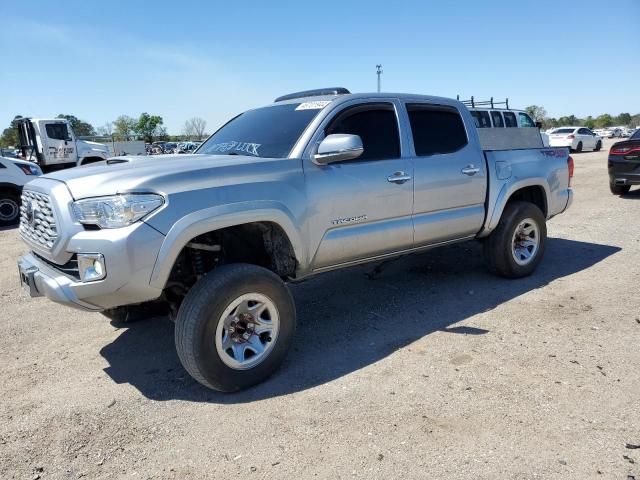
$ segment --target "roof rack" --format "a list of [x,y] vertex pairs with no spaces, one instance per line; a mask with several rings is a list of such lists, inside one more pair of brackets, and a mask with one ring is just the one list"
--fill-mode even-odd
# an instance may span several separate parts
[[505,105],[505,109],[509,109],[509,101],[507,97],[504,102],[496,102],[492,96],[489,100],[485,100],[479,101],[474,99],[474,96],[471,96],[471,99],[467,100],[460,100],[460,96],[458,94],[456,99],[464,104],[469,107],[469,106],[473,108],[483,106],[490,106],[491,108],[495,108],[495,105]]
[[281,96],[275,99],[274,102],[278,102],[288,100],[299,98],[310,97],[314,96],[335,95],[348,94],[352,93],[347,89],[342,87],[330,87],[326,88],[316,89],[298,92],[293,93]]

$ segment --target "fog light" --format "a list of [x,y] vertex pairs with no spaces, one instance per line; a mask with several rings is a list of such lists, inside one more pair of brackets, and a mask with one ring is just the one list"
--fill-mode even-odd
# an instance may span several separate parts
[[77,254],[79,272],[81,280],[85,282],[100,280],[106,277],[106,271],[103,254]]

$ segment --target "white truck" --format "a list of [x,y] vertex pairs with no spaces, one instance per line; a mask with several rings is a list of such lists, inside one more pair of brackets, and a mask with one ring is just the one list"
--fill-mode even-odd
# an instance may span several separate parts
[[20,143],[19,147],[25,160],[35,161],[45,173],[53,171],[106,160],[110,156],[107,146],[100,143],[77,139],[67,119],[41,119],[23,118],[18,121],[18,136]]

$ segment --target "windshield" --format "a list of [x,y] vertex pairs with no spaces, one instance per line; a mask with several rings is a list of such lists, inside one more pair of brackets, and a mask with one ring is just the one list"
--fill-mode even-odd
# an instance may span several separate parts
[[576,130],[575,129],[563,128],[559,129],[557,129],[552,132],[552,134],[565,134],[572,133]]
[[303,103],[284,104],[265,107],[245,112],[230,121],[214,134],[198,149],[196,153],[206,154],[247,155],[269,158],[284,158],[288,156],[301,134],[317,114],[328,102],[307,102]]

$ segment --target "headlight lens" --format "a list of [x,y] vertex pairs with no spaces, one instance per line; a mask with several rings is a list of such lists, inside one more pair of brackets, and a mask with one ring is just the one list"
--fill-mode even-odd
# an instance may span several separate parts
[[164,198],[156,194],[124,194],[106,197],[92,198],[77,201],[73,203],[73,211],[77,221],[83,224],[88,224],[97,225],[102,228],[118,228],[130,225],[141,219],[161,206],[164,202]]

